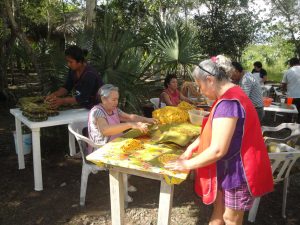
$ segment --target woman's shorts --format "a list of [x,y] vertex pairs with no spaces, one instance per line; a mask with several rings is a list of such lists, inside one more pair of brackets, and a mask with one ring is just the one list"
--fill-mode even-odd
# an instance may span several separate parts
[[223,190],[224,201],[225,207],[227,207],[231,209],[243,211],[247,211],[250,210],[253,204],[254,198],[250,193],[248,187],[246,183],[239,186],[239,187],[228,190]]

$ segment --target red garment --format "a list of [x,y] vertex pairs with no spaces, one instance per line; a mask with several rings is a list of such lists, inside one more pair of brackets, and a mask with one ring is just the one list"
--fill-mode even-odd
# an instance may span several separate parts
[[[240,87],[236,86],[226,91],[213,105],[213,108],[207,121],[208,122],[203,124],[204,128],[202,131],[200,139],[200,144],[197,150],[199,153],[210,147],[212,132],[212,121],[215,108],[222,100],[235,100],[240,103],[245,112],[244,131],[241,147],[241,153],[242,166],[244,170],[247,183],[252,196],[256,197],[261,196],[269,192],[273,191],[273,180],[271,168],[271,165],[263,138],[259,120],[255,109],[252,103]],[[205,167],[196,169],[195,191],[202,199],[205,204],[210,204],[215,201],[217,192],[217,173],[216,162]]]
[[168,89],[166,89],[162,92],[164,92],[169,96],[171,103],[172,101],[173,106],[177,106],[180,102],[180,92],[177,90],[176,90],[173,92],[172,92]]

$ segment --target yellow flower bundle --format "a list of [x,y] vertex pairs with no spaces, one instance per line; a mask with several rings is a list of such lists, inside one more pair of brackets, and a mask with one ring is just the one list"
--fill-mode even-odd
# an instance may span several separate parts
[[121,147],[121,151],[124,153],[129,153],[136,150],[141,149],[143,149],[144,148],[143,143],[139,140],[131,138],[130,138],[126,140],[125,140],[122,146]]
[[153,112],[152,114],[153,118],[157,119],[160,123],[164,124],[175,123],[182,123],[188,121],[189,116],[188,115],[187,111],[182,109],[178,107],[168,106],[161,108],[154,111]]
[[166,164],[171,161],[173,161],[177,160],[179,156],[175,154],[165,154],[160,156],[159,155],[158,160],[159,162],[165,165]]
[[182,109],[187,111],[195,108],[196,107],[192,105],[185,101],[181,101],[178,105],[178,107]]

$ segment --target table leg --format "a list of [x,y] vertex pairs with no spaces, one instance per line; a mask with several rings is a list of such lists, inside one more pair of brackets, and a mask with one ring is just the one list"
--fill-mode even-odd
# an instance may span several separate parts
[[76,154],[75,139],[74,135],[70,132],[69,133],[69,144],[70,156],[74,156]]
[[41,157],[40,138],[40,128],[33,128],[32,131],[32,138],[33,154],[33,158],[34,176],[34,181],[35,185],[34,189],[37,191],[42,191],[43,189],[42,172],[41,161]]
[[18,165],[19,169],[25,169],[25,163],[23,149],[23,141],[22,130],[21,121],[15,117],[16,135],[16,139],[17,147],[16,145],[18,156]]
[[110,189],[111,210],[111,215],[112,225],[124,225],[124,189],[123,178],[123,174],[118,171],[112,170],[109,171]]
[[168,225],[170,224],[171,216],[171,210],[172,206],[173,196],[174,185],[169,185],[163,180],[161,181],[160,194],[159,201],[158,220],[157,225]]

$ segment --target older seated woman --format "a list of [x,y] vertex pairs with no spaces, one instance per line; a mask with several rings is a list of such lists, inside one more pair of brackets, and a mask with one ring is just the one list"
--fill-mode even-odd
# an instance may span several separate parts
[[[95,106],[90,110],[88,122],[88,126],[89,136],[92,141],[96,144],[103,145],[112,140],[122,135],[123,131],[127,130],[131,128],[138,129],[143,132],[147,131],[149,123],[153,123],[156,121],[152,118],[148,118],[140,116],[133,114],[128,114],[124,112],[118,108],[119,95],[118,88],[111,84],[105,84],[99,89],[98,94],[101,99],[101,103]],[[135,191],[135,187],[131,186],[130,185],[128,191]],[[131,202],[132,198],[127,195],[126,200],[127,202]],[[127,176],[123,181],[127,182]]]
[[180,102],[181,101],[185,101],[190,103],[194,103],[193,102],[179,92],[178,87],[178,83],[177,78],[175,74],[168,74],[165,79],[164,82],[164,84],[165,88],[161,94],[160,98],[160,102],[162,102],[169,106],[177,106]]

